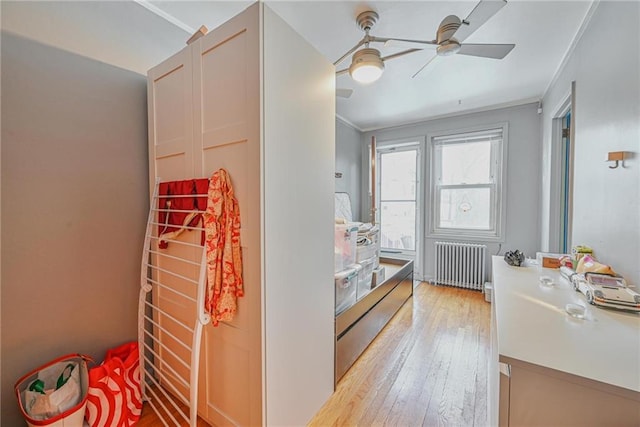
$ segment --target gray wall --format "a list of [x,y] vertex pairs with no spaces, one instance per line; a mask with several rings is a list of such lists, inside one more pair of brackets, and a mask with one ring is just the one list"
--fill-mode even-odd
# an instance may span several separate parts
[[342,178],[335,178],[335,192],[347,192],[350,196],[354,221],[362,220],[361,215],[360,203],[361,199],[361,167],[362,163],[361,150],[361,133],[350,125],[336,118],[336,172],[342,173]]
[[[408,126],[390,128],[364,133],[363,141],[369,141],[374,134],[378,145],[395,140],[415,139],[425,141],[427,134],[444,131],[454,132],[471,127],[508,122],[508,148],[506,164],[507,176],[506,190],[504,194],[506,205],[506,230],[501,255],[507,250],[519,249],[529,256],[534,257],[538,247],[539,226],[540,160],[541,155],[540,120],[537,111],[537,104],[528,104],[519,106],[427,121]],[[425,225],[423,236],[423,258],[417,261],[416,279],[432,280],[434,273],[434,238],[427,236],[427,218],[429,183],[429,171],[427,167],[427,150],[423,144],[422,161],[424,182],[423,191],[423,206],[421,219]],[[496,254],[498,250],[498,243],[487,243],[489,255]],[[362,193],[362,206],[369,206],[368,194]],[[365,146],[362,152],[363,158],[368,154]],[[490,268],[489,258],[486,267]],[[465,241],[466,239],[450,239]]]
[[[599,261],[611,264],[615,271],[626,277],[629,282],[640,285],[640,154],[640,2],[600,2],[575,48],[558,77],[544,98],[543,137],[543,155],[541,247],[555,251],[557,238],[553,225],[558,205],[552,186],[557,181],[557,172],[554,168],[552,142],[553,116],[568,92],[572,81],[576,81],[576,99],[573,108],[575,123],[575,158],[572,243],[592,246]],[[625,162],[625,168],[610,169],[605,161],[608,151],[627,151],[633,153],[633,158]],[[612,40],[625,40],[622,44],[611,43]]]
[[7,426],[22,425],[12,385],[24,373],[60,355],[77,352],[88,354],[100,362],[106,349],[136,338],[140,259],[148,205],[148,171],[146,132],[146,78],[142,76],[2,32],[2,159],[1,176],[2,194],[1,361],[1,424]]

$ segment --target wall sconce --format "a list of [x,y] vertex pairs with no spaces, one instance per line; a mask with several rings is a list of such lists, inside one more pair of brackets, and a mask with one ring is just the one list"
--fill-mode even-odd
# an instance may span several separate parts
[[609,166],[609,168],[614,169],[618,167],[619,166],[619,162],[621,162],[622,167],[624,168],[624,160],[627,156],[626,157],[626,152],[622,151],[618,151],[620,152],[608,152],[608,156],[606,161],[615,161],[615,165],[611,166]]

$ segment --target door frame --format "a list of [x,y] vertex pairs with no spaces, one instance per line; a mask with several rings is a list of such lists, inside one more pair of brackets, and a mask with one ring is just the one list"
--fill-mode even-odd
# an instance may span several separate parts
[[398,151],[403,151],[416,150],[416,184],[415,243],[415,251],[406,251],[402,250],[398,253],[383,252],[381,247],[381,256],[389,256],[404,259],[410,259],[414,260],[414,274],[416,280],[422,280],[423,276],[423,267],[424,249],[425,245],[424,232],[425,227],[424,220],[425,199],[424,195],[425,171],[425,159],[424,154],[425,140],[425,136],[418,136],[405,138],[388,140],[376,141],[376,211],[376,223],[381,226],[380,220],[381,190],[380,182],[381,176],[381,168],[380,155],[385,152]]
[[573,190],[575,162],[574,157],[576,141],[575,136],[575,80],[571,85],[569,93],[564,96],[558,106],[553,110],[552,121],[551,162],[552,167],[551,184],[550,228],[549,251],[556,252],[561,250],[563,226],[562,221],[564,203],[562,190],[564,153],[562,132],[566,115],[571,112],[569,128],[569,163],[567,192],[566,214],[568,218],[566,229],[566,249],[570,250],[572,242],[573,200]]

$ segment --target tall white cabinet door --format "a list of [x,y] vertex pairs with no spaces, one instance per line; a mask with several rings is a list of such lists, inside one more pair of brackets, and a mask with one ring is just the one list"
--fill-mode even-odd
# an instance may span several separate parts
[[148,78],[149,150],[150,172],[150,185],[153,189],[156,177],[160,177],[164,181],[181,180],[194,177],[193,112],[193,84],[191,49],[186,48],[149,71]]
[[199,412],[209,421],[217,425],[260,425],[262,421],[261,279],[260,218],[260,80],[259,5],[258,3],[211,32],[194,44],[193,58],[194,92],[194,154],[196,174],[206,176],[223,167],[229,172],[240,209],[241,219],[241,237],[245,296],[238,299],[238,311],[234,320],[215,327],[209,325],[205,327],[201,368],[201,395]]

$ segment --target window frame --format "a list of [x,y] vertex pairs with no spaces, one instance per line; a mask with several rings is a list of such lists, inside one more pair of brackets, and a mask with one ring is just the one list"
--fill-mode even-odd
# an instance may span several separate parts
[[[504,238],[506,211],[506,190],[508,134],[508,124],[503,122],[460,129],[453,129],[429,134],[427,138],[429,162],[429,196],[430,206],[428,210],[428,237],[438,238],[461,239],[492,242],[504,242]],[[475,134],[489,133],[493,131],[502,131],[502,141],[491,146],[491,157],[493,181],[487,184],[438,184],[442,169],[441,158],[436,151],[437,147],[447,143],[446,139],[461,138],[468,134]],[[439,227],[441,198],[439,196],[443,188],[447,189],[464,188],[490,188],[490,220],[491,226],[489,230],[462,228]]]

